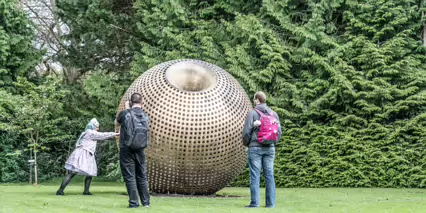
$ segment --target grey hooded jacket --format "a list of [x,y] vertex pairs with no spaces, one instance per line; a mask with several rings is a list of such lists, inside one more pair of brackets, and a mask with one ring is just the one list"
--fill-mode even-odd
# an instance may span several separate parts
[[[257,139],[258,134],[259,130],[259,127],[254,127],[253,125],[256,120],[260,120],[260,115],[257,111],[253,109],[249,113],[246,118],[243,133],[243,142],[244,146],[251,147],[267,147],[274,146],[273,144],[269,145],[264,145],[259,143]],[[272,112],[274,117],[279,120],[279,119],[278,115],[274,112],[265,104],[258,104],[255,108],[262,112],[266,114],[270,114]],[[279,130],[278,141],[281,139],[282,131],[280,125]]]

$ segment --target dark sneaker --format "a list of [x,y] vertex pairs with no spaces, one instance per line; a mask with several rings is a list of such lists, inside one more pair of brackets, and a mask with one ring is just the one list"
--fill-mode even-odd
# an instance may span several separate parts
[[139,208],[139,205],[129,205],[128,208]]
[[64,195],[64,192],[59,190],[56,192],[56,195],[60,196]]
[[83,195],[90,195],[88,196],[94,195],[92,193],[88,192],[83,192]]
[[244,207],[246,208],[259,208],[259,206],[255,206],[250,205],[246,206]]

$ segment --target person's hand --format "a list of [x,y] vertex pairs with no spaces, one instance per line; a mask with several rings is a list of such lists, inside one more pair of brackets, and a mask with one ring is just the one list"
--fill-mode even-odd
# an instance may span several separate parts
[[130,109],[130,103],[131,102],[127,101],[125,103],[125,109]]
[[253,125],[255,126],[253,127],[257,127],[262,125],[261,124],[260,120],[256,120]]

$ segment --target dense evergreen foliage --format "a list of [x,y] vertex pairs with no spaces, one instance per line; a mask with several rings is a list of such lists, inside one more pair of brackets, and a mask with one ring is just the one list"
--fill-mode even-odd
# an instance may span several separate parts
[[0,3],[0,87],[7,87],[11,86],[12,82],[17,80],[18,76],[27,76],[39,61],[41,56],[40,52],[33,47],[33,42],[34,35],[33,30],[31,27],[30,21],[24,12],[18,8],[18,1],[14,0],[1,0]]
[[[149,68],[167,60],[190,58],[203,60],[216,64],[230,72],[237,79],[250,95],[259,90],[265,91],[269,96],[268,103],[281,117],[284,136],[277,149],[277,157],[275,163],[277,185],[281,187],[426,187],[426,146],[424,129],[426,125],[425,95],[426,79],[425,71],[426,51],[422,39],[423,25],[422,21],[423,2],[410,0],[304,0],[227,0],[211,1],[189,0],[149,1],[87,0],[58,0],[59,15],[69,28],[69,32],[62,38],[66,41],[68,54],[59,59],[63,65],[76,68],[79,77],[76,82],[65,82],[61,90],[67,94],[63,99],[67,102],[52,120],[62,118],[75,125],[62,135],[65,139],[78,134],[85,122],[92,117],[99,117],[106,130],[111,130],[117,104],[130,82]],[[117,153],[113,143],[105,143],[99,146],[100,171],[102,175],[119,180]],[[64,172],[61,168],[70,146],[61,144],[57,150],[62,154],[49,157],[57,162],[54,174]],[[232,184],[240,186],[248,186],[248,170]],[[12,152],[16,139],[2,140],[8,152]],[[4,168],[20,168],[23,162],[15,161]],[[9,68],[2,76],[12,76],[16,69]],[[0,108],[0,113],[4,111],[10,103],[4,101]],[[29,50],[28,62],[32,63],[34,51]],[[10,181],[17,177],[8,175],[1,181]],[[49,80],[43,79],[35,84],[51,84]],[[46,148],[52,148],[56,142],[50,142]],[[62,130],[67,126],[65,122],[59,125]],[[27,36],[31,34],[26,31],[20,34]],[[0,51],[11,51],[1,46]],[[19,76],[30,77],[25,72]],[[18,81],[15,77],[8,81]]]

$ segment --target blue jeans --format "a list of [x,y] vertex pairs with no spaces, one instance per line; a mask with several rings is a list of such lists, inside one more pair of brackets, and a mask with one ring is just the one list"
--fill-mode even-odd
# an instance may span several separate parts
[[276,199],[276,189],[274,177],[274,167],[275,151],[275,147],[250,147],[248,155],[248,162],[250,170],[250,183],[251,201],[250,206],[260,207],[260,176],[262,167],[263,167],[263,171],[266,182],[266,206],[271,208],[275,207]]

